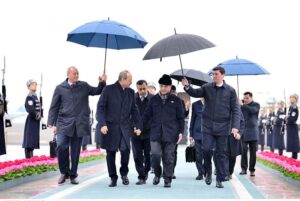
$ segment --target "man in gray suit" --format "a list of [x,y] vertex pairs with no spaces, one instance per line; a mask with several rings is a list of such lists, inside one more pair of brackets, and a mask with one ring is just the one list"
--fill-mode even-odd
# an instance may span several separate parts
[[[227,175],[226,169],[227,157],[226,158],[227,150],[227,139],[231,132],[234,136],[238,135],[238,131],[240,124],[240,108],[237,99],[236,91],[224,81],[225,69],[218,66],[212,69],[212,74],[214,82],[205,84],[200,89],[193,89],[186,78],[182,79],[182,84],[184,85],[184,89],[191,97],[204,97],[205,101],[205,105],[203,113],[202,129],[203,135],[203,149],[206,151],[210,151],[214,150],[216,171],[217,175],[216,180],[216,188],[224,188],[222,183]],[[205,181],[207,185],[211,185],[211,172],[207,172]],[[205,157],[204,159],[208,164],[211,158],[209,157]]]
[[[66,179],[70,177],[72,184],[78,184],[77,176],[77,170],[79,159],[82,140],[83,135],[89,134],[85,131],[89,130],[89,116],[90,112],[89,105],[89,95],[99,95],[106,84],[106,76],[105,74],[100,77],[98,87],[91,87],[88,83],[78,80],[79,76],[79,73],[76,67],[73,66],[68,68],[67,73],[67,79],[56,87],[53,96],[48,116],[48,127],[54,127],[54,132],[57,133],[57,156],[61,175],[58,181],[58,185],[64,183]],[[71,149],[71,169],[69,166],[69,145]]]

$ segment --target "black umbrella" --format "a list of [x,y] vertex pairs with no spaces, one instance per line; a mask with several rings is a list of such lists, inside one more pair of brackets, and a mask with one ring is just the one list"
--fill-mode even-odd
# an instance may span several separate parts
[[170,74],[170,77],[176,80],[181,81],[183,77],[187,78],[191,84],[199,86],[201,86],[206,83],[211,82],[213,81],[211,77],[209,75],[198,70],[188,69],[180,69]]
[[[178,34],[176,33],[176,29],[174,29],[175,33],[175,34],[165,38],[159,41],[152,46],[148,51],[144,57],[143,60],[148,60],[158,58],[160,58],[161,61],[163,57],[177,56],[178,54],[180,61],[181,68],[182,70],[182,66],[181,55],[184,54],[212,47],[216,46],[215,45],[206,39],[200,36],[191,34]],[[183,70],[182,73],[183,75]]]

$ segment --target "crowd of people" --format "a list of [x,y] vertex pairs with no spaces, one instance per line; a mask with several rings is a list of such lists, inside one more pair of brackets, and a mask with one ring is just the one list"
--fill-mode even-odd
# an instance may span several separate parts
[[[53,129],[56,136],[58,165],[61,175],[58,180],[59,184],[65,183],[66,179],[70,179],[71,184],[79,184],[77,172],[80,152],[84,140],[91,132],[89,96],[101,95],[97,105],[96,118],[97,122],[96,131],[96,147],[106,149],[106,160],[108,172],[110,179],[109,187],[117,187],[118,175],[116,167],[116,155],[119,150],[121,166],[119,172],[123,185],[129,185],[128,171],[129,157],[132,149],[138,180],[135,185],[145,185],[151,168],[154,174],[153,185],[158,185],[162,177],[164,180],[164,187],[169,188],[175,178],[175,168],[177,161],[177,146],[187,132],[185,118],[190,114],[190,103],[178,97],[170,76],[165,74],[158,80],[159,86],[157,92],[155,84],[141,79],[136,82],[136,92],[130,87],[132,83],[132,74],[126,70],[120,72],[117,80],[114,84],[106,85],[107,76],[104,74],[99,77],[99,83],[96,88],[83,81],[79,81],[79,73],[77,68],[73,66],[67,69],[67,79],[56,87],[52,99],[48,115],[48,127]],[[282,156],[284,148],[288,152],[292,152],[292,158],[296,159],[299,151],[298,120],[298,97],[295,93],[290,96],[290,106],[287,113],[286,106],[282,101],[277,103],[276,114],[274,107],[270,107],[268,112],[253,100],[253,94],[248,91],[243,94],[243,99],[239,100],[234,88],[227,84],[224,79],[225,75],[225,69],[218,66],[212,69],[213,82],[205,84],[199,88],[193,88],[184,76],[181,82],[186,93],[192,97],[199,98],[191,105],[191,118],[189,128],[189,140],[194,145],[196,152],[196,166],[198,173],[194,179],[199,180],[204,180],[208,186],[212,183],[212,166],[214,162],[216,178],[216,188],[223,188],[223,182],[231,180],[237,156],[241,154],[240,175],[246,175],[249,169],[250,176],[255,176],[256,153],[260,144],[260,150],[264,151],[265,144],[270,147],[271,152],[278,148],[278,153]],[[26,159],[33,156],[33,150],[39,148],[39,142],[41,111],[41,105],[36,94],[37,83],[33,80],[28,80],[27,85],[29,92],[25,102],[25,107],[28,114],[25,125],[23,145]]]

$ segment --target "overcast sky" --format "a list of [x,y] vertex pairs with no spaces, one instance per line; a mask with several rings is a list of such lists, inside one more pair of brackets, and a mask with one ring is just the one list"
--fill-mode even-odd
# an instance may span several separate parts
[[[108,50],[107,65],[108,83],[115,82],[120,71],[126,69],[132,71],[134,83],[139,79],[144,79],[156,82],[163,73],[169,74],[178,69],[180,65],[178,57],[165,58],[162,62],[155,60],[142,61],[143,57],[151,46],[159,40],[173,34],[174,26],[178,33],[187,33],[199,35],[214,43],[216,47],[183,55],[182,60],[185,68],[193,68],[206,72],[224,60],[233,59],[237,54],[239,58],[247,59],[257,63],[267,69],[272,75],[250,76],[240,77],[240,92],[247,90],[254,91],[254,98],[264,104],[268,97],[273,96],[278,99],[283,99],[285,88],[287,97],[293,92],[300,93],[299,87],[299,57],[300,35],[299,24],[300,14],[297,0],[153,0],[149,1],[137,0],[84,0],[0,0],[0,68],[3,68],[3,56],[6,56],[6,75],[7,95],[10,102],[8,107],[12,111],[24,104],[25,98],[28,92],[25,84],[28,79],[33,78],[39,81],[41,72],[44,76],[44,86],[43,90],[45,109],[49,107],[54,88],[66,78],[66,68],[72,65],[78,67],[81,79],[93,85],[97,85],[97,77],[103,71],[104,49],[98,48],[89,48],[66,41],[67,34],[78,26],[91,21],[107,19],[111,19],[129,26],[138,32],[148,41],[148,45],[143,49],[123,50]],[[236,88],[236,79],[232,77],[226,77],[226,81]],[[94,106],[99,98],[93,98],[91,102]],[[177,89],[182,90],[181,84]],[[131,85],[135,89],[135,84]]]

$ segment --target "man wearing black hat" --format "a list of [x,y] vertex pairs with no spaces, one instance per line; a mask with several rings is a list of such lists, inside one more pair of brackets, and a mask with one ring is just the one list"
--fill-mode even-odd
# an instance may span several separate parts
[[164,187],[171,187],[172,176],[173,172],[174,162],[174,153],[176,144],[178,144],[182,138],[182,134],[184,130],[184,113],[181,99],[175,95],[170,93],[172,83],[171,79],[169,75],[164,74],[159,80],[160,88],[159,93],[154,96],[150,101],[144,113],[143,120],[146,124],[151,119],[151,127],[150,134],[151,148],[152,160],[151,162],[154,169],[155,176],[153,182],[154,185],[156,185],[160,182],[160,178],[162,174],[162,169],[160,163],[162,158],[163,167]]

